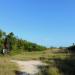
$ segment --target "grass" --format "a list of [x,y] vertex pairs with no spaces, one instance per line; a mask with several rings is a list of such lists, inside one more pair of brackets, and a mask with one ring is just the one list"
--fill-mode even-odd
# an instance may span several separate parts
[[[45,68],[47,67],[43,68],[45,67],[39,69],[43,70],[42,71],[42,73],[41,71],[39,75],[62,75],[63,74],[57,66],[55,62],[56,61],[52,61],[55,59],[59,59],[63,60],[69,57],[71,55],[68,53],[52,53],[52,52],[48,50],[46,51],[42,51],[38,52],[40,51],[32,52],[23,52],[19,54],[12,56],[11,57],[12,59],[25,60],[40,60],[49,64],[49,66],[48,67],[50,68]],[[64,64],[63,65],[65,68]],[[59,64],[58,62],[57,64]],[[60,62],[60,61],[59,60],[59,62]]]
[[61,74],[58,68],[56,67],[50,67],[48,70],[48,75],[61,75]]
[[45,51],[41,51],[31,52],[22,52],[13,56],[14,55],[11,55],[12,59],[25,60],[30,60],[32,59],[37,60],[42,59],[44,59],[42,60],[47,59],[59,58],[63,59],[69,56],[71,54],[61,53],[53,53],[49,52],[49,50]]
[[0,75],[16,75],[15,72],[17,69],[18,71],[18,66],[17,68],[16,64],[10,62],[10,60],[9,56],[0,56]]
[[[18,54],[13,55],[12,53],[10,56],[0,56],[0,75],[16,75],[15,72],[16,70],[17,72],[18,68],[16,64],[10,62],[11,59],[20,60],[40,60],[49,64],[50,65],[46,68],[47,67],[40,69],[43,70],[42,73],[38,74],[41,75],[65,75],[63,72],[62,70],[61,72],[62,68],[62,64],[64,68],[64,70],[68,72],[69,69],[69,72],[71,67],[72,69],[71,65],[70,67],[69,66],[70,63],[74,65],[75,65],[75,62],[71,61],[73,62],[70,61],[69,60],[67,65],[66,62],[63,60],[65,60],[71,56],[69,53],[53,53],[49,50],[45,50],[47,51],[43,51],[29,52],[22,52]],[[68,69],[65,70],[66,65],[68,67],[69,67]],[[75,58],[75,56],[72,57]],[[61,59],[62,61],[63,62],[60,61]],[[74,58],[73,60],[75,60]],[[58,59],[58,63],[57,61]]]

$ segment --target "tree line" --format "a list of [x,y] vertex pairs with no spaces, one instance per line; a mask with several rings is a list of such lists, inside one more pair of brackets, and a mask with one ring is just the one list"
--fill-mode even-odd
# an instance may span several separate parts
[[8,33],[10,34],[5,34],[7,33],[1,30],[0,31],[0,54],[2,51],[4,47],[5,49],[5,44],[7,46],[10,52],[13,51],[19,52],[22,51],[38,51],[45,50],[47,48],[45,46],[39,45],[35,43],[30,42],[26,40],[21,39],[16,37],[13,32]]

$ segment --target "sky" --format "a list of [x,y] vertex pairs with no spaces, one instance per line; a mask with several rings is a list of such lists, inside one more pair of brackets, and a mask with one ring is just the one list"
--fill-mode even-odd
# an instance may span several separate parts
[[61,46],[68,46],[73,44],[71,43],[75,43],[75,0],[0,0],[0,29],[1,29],[6,32],[9,33],[9,32],[13,32],[16,36],[25,40],[26,40],[42,45],[49,47],[54,46],[58,47]]

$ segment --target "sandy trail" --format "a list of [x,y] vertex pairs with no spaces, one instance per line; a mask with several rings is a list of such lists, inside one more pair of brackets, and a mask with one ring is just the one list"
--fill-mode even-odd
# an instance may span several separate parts
[[34,75],[39,72],[38,66],[45,66],[47,64],[40,62],[42,61],[34,60],[24,61],[12,60],[11,61],[15,63],[19,66],[21,72],[26,73],[24,74],[19,74],[22,75]]

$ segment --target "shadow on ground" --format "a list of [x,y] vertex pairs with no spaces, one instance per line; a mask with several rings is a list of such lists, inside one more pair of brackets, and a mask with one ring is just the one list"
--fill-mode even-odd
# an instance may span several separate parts
[[16,71],[15,71],[15,74],[18,75],[31,75],[27,73],[26,72]]

